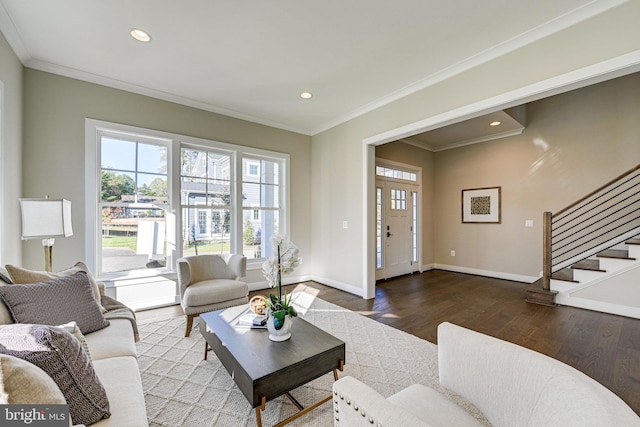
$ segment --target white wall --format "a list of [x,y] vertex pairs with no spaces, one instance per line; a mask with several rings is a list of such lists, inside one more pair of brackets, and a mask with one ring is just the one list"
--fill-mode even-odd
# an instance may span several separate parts
[[0,243],[2,246],[0,264],[20,265],[22,261],[22,248],[20,223],[20,210],[18,200],[21,196],[22,184],[22,156],[21,152],[23,113],[22,95],[23,91],[23,67],[2,34],[0,32],[0,82],[2,82],[3,99],[4,103],[1,107],[3,111],[3,122],[1,128],[3,142],[0,169],[2,189],[0,187],[1,231]]

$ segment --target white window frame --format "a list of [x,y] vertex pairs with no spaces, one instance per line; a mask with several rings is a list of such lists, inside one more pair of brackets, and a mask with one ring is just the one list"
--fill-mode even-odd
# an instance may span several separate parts
[[[180,201],[180,148],[187,147],[228,151],[233,154],[231,158],[230,173],[231,191],[235,205],[231,207],[231,253],[241,253],[243,241],[242,237],[242,162],[245,157],[259,156],[280,162],[280,219],[279,229],[290,236],[290,155],[282,153],[171,133],[92,119],[85,119],[85,257],[88,267],[102,278],[110,274],[101,275],[101,244],[98,239],[101,233],[101,216],[98,208],[100,193],[100,154],[98,150],[100,137],[106,133],[114,136],[118,134],[155,141],[167,141],[169,147],[168,155],[167,179],[169,199],[167,207],[167,215],[174,217],[175,226],[166,228],[174,230],[175,236],[167,236],[167,244],[173,238],[174,250],[167,250],[167,272],[175,271],[175,260],[182,256],[182,217]],[[248,260],[248,270],[261,269],[262,259]],[[149,275],[154,275],[158,273],[149,270]]]

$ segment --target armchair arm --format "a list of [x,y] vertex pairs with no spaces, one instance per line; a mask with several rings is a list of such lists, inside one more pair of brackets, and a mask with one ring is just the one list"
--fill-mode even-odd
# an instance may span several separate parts
[[235,279],[238,280],[242,277],[246,276],[246,272],[247,258],[244,256],[237,254],[231,254],[228,259],[227,262],[229,269],[236,275]]
[[334,425],[343,427],[380,425],[385,426],[405,426],[428,427],[429,425],[404,409],[389,401],[372,388],[352,377],[347,376],[336,381],[333,386]]
[[183,295],[185,290],[191,279],[191,275],[190,266],[188,262],[183,258],[176,260],[176,262],[178,281],[181,296]]

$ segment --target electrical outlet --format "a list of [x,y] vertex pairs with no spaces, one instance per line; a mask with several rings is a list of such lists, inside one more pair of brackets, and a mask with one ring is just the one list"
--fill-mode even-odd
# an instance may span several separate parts
[[348,229],[348,221],[343,221],[343,229]]
[[532,220],[525,220],[525,227],[528,228],[533,228],[534,225],[534,221]]
[[456,252],[455,250],[451,250],[450,253],[451,257],[455,257],[456,256]]

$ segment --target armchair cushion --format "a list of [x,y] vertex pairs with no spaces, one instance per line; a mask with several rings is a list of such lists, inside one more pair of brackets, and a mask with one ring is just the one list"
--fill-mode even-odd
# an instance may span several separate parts
[[194,283],[187,287],[182,298],[182,305],[190,307],[208,305],[236,299],[246,297],[248,293],[248,285],[241,281],[225,279],[215,279],[211,280],[205,280]]

